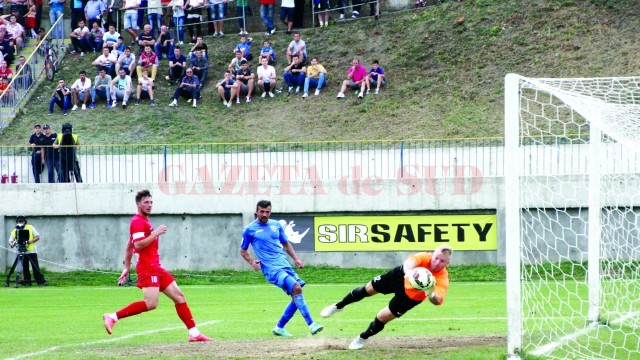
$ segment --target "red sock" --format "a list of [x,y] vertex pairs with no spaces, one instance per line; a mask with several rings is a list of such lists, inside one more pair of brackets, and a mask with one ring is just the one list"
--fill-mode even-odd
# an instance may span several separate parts
[[137,301],[139,302],[134,302],[130,304],[124,308],[116,312],[116,314],[118,318],[118,320],[124,318],[131,316],[132,316],[148,311],[146,303],[143,301]]
[[187,329],[190,329],[196,326],[193,317],[189,308],[186,302],[184,303],[176,304],[175,307],[178,315],[185,325],[186,325]]

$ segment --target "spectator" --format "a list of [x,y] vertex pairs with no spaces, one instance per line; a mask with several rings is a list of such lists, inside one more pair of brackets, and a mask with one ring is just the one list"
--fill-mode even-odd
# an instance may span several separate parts
[[41,132],[41,124],[36,123],[33,129],[34,131],[29,140],[29,144],[32,150],[31,159],[32,169],[35,183],[40,183],[40,176],[42,172],[45,161],[43,154],[42,148],[44,137]]
[[[109,25],[108,29],[109,29],[104,35],[103,39],[103,43],[104,47],[108,47],[110,49],[116,49],[118,41],[121,37],[119,33],[115,31],[115,26],[113,25]],[[96,0],[91,0],[94,1]]]
[[169,32],[168,26],[162,25],[159,32],[159,35],[155,44],[155,52],[159,60],[162,58],[163,52],[167,58],[174,52],[174,43],[175,41],[173,33]]
[[26,35],[24,28],[21,24],[17,22],[17,16],[13,14],[2,16],[2,20],[5,25],[8,32],[11,33],[15,41],[16,50],[19,51],[23,48],[23,39]]
[[242,57],[246,59],[248,61],[252,61],[253,57],[250,52],[250,45],[252,44],[253,38],[249,37],[246,36],[248,35],[241,35],[240,37],[240,41],[241,41],[236,47],[234,50],[234,53],[238,50],[242,51],[241,52]]
[[261,50],[260,57],[261,58],[266,56],[268,59],[269,63],[272,63],[276,61],[275,51],[273,49],[270,45],[270,43],[267,39],[263,42],[263,46]]
[[305,41],[301,40],[300,33],[296,32],[294,35],[294,40],[291,41],[286,51],[287,55],[287,61],[290,65],[293,55],[299,55],[300,57],[299,61],[304,64],[306,64],[307,58],[307,50]]
[[[37,20],[38,12],[38,7],[34,0],[29,0],[29,9],[25,17],[25,22],[26,34],[28,39],[35,39],[37,36],[36,32],[35,32]],[[40,5],[40,12],[41,10],[41,3]]]
[[155,106],[156,104],[154,99],[153,88],[153,79],[148,77],[149,72],[148,69],[142,69],[142,77],[138,77],[137,94],[137,100],[135,105],[140,105],[142,99],[146,98],[150,98],[150,105]]
[[2,54],[3,59],[7,62],[8,66],[12,64],[14,59],[14,48],[11,43],[9,39],[6,36],[6,31],[2,30],[0,30],[0,51]]
[[100,51],[103,47],[104,42],[103,40],[105,33],[104,29],[100,25],[98,21],[94,21],[91,28],[89,42],[90,46],[94,53]]
[[375,94],[379,94],[381,85],[385,85],[385,74],[383,68],[379,64],[379,60],[373,60],[372,67],[369,72],[366,82],[367,86],[366,94],[370,94],[370,87],[375,85]]
[[84,20],[80,20],[78,23],[78,27],[70,33],[71,42],[74,50],[70,54],[76,55],[80,54],[82,56],[91,49],[90,39],[89,34],[89,29],[85,25]]
[[247,103],[251,102],[252,96],[255,86],[255,75],[249,67],[248,62],[244,59],[241,63],[241,69],[236,71],[235,78],[237,82],[238,88],[237,94],[238,104],[240,101],[239,99],[241,94],[246,94],[246,101]]
[[11,248],[17,246],[18,230],[28,231],[28,241],[25,254],[23,259],[22,266],[23,278],[24,276],[23,284],[31,287],[31,275],[29,269],[30,262],[33,266],[34,278],[39,286],[49,286],[40,270],[37,256],[37,252],[35,243],[40,240],[40,236],[36,229],[31,225],[27,225],[27,219],[23,216],[18,216],[16,219],[16,229],[12,230],[9,239],[9,244]]
[[195,54],[196,51],[200,50],[204,59],[207,59],[207,54],[208,48],[206,44],[204,42],[202,36],[198,36],[196,39],[196,43],[195,44],[191,49],[189,53],[189,61],[193,61],[196,55]]
[[75,81],[71,87],[73,97],[74,107],[70,110],[74,111],[78,109],[78,100],[82,101],[82,110],[86,110],[86,103],[90,97],[91,85],[91,80],[86,77],[86,71],[83,70],[79,72],[79,79]]
[[74,27],[78,24],[80,20],[85,20],[85,14],[84,9],[87,3],[87,0],[70,0],[70,8],[71,12],[70,21],[70,29],[73,33]]
[[15,105],[16,95],[15,90],[9,82],[9,79],[6,77],[2,77],[0,80],[0,92],[1,100],[0,102],[2,106],[12,107]]
[[117,58],[124,53],[124,50],[126,46],[123,42],[123,38],[122,36],[118,37],[118,38],[116,43],[111,51],[112,54]]
[[107,9],[105,3],[101,0],[89,0],[84,7],[84,16],[87,23],[99,22],[102,23],[102,19],[106,14]]
[[[186,13],[186,17],[187,29],[189,33],[190,39],[190,43],[196,43],[196,38],[202,36],[201,26],[202,18],[202,8],[204,5],[204,0],[188,0],[187,4]],[[195,34],[194,31],[194,22],[195,24]]]
[[319,25],[320,28],[324,27],[328,27],[329,23],[329,0],[316,0],[314,3],[315,7],[315,11],[317,14]]
[[233,100],[236,96],[238,92],[238,86],[232,77],[231,71],[226,70],[224,75],[224,79],[220,80],[217,85],[217,90],[224,105],[231,108]]
[[273,22],[274,20],[275,0],[260,0],[260,12],[263,22],[267,27],[266,31],[264,35],[268,36],[274,34],[276,30]]
[[357,58],[352,59],[352,65],[348,71],[347,79],[343,81],[340,91],[336,97],[339,99],[345,98],[344,91],[348,88],[355,90],[360,90],[358,94],[358,98],[363,99],[364,93],[366,86],[366,79],[367,75],[366,68],[360,64],[360,60]]
[[242,60],[246,60],[246,59],[242,57],[242,52],[239,50],[235,50],[235,56],[232,60],[228,67],[228,69],[233,73],[231,74],[235,74],[236,71],[240,69],[240,65]]
[[124,17],[124,27],[131,37],[131,44],[134,45],[138,37],[137,32],[139,28],[137,24],[138,22],[138,9],[140,6],[140,0],[123,0],[123,4],[121,10],[125,10]]
[[131,51],[131,47],[126,46],[124,52],[118,59],[116,63],[116,73],[120,69],[124,69],[126,74],[127,75],[131,76],[136,65],[135,56]]
[[30,87],[33,82],[32,70],[30,65],[26,64],[26,60],[24,56],[20,56],[18,64],[16,66],[16,74],[18,74],[16,80],[14,80],[14,84],[16,84],[16,88],[26,90]]
[[151,46],[147,45],[144,52],[140,56],[138,63],[137,70],[137,76],[139,79],[142,75],[142,70],[147,69],[151,75],[151,79],[155,80],[158,68],[159,61],[158,60],[158,56],[151,50]]
[[144,24],[143,32],[138,35],[137,40],[139,46],[139,50],[138,54],[142,53],[144,51],[144,47],[147,45],[151,45],[153,49],[154,46],[155,47],[156,40],[152,33],[152,30],[151,25],[147,24],[145,26]]
[[280,11],[280,15],[279,17],[282,23],[285,25],[286,29],[285,33],[290,34],[293,27],[293,23],[295,11],[295,4],[294,0],[282,0]]
[[13,78],[13,72],[11,68],[9,67],[8,66],[7,61],[0,61],[0,77],[2,77],[6,78],[10,80]]
[[54,112],[54,105],[58,105],[63,111],[63,115],[67,115],[71,102],[71,91],[66,85],[65,80],[58,80],[58,85],[52,94],[52,97],[49,106],[49,113],[51,116]]
[[208,6],[209,14],[209,21],[213,20],[213,29],[209,28],[209,32],[210,31],[214,30],[213,37],[220,37],[224,36],[223,28],[224,24],[224,19],[226,16],[226,0],[209,0],[209,8]]
[[201,50],[196,50],[196,54],[194,59],[190,63],[190,67],[192,68],[194,75],[196,75],[200,81],[200,87],[204,86],[207,77],[208,71],[208,61],[203,55]]
[[93,61],[92,65],[96,66],[97,72],[101,69],[105,69],[106,73],[112,76],[115,74],[115,63],[117,62],[117,58],[114,52],[110,52],[109,48],[106,47],[102,49],[102,55],[101,55]]
[[[64,4],[65,0],[51,0],[49,13],[51,26],[53,26],[62,15],[64,10]],[[51,33],[54,39],[63,39],[63,24],[61,20],[56,26]]]
[[201,98],[199,90],[200,86],[199,80],[197,76],[193,75],[193,72],[191,68],[187,68],[186,71],[186,76],[182,80],[178,87],[174,93],[173,97],[173,101],[168,105],[172,107],[177,106],[177,101],[180,96],[187,98],[188,102],[192,102],[192,105],[195,109],[197,106],[197,101]]
[[168,6],[172,8],[173,14],[173,20],[178,32],[178,45],[184,45],[184,33],[185,15],[185,11],[186,5],[184,0],[171,0]]
[[125,73],[124,69],[119,69],[118,76],[112,79],[110,86],[111,90],[112,108],[117,108],[117,100],[122,100],[122,108],[126,110],[128,102],[132,92],[132,81],[130,76]]
[[60,183],[66,183],[73,181],[72,175],[74,177],[77,183],[82,183],[82,176],[81,178],[79,163],[77,157],[77,148],[79,143],[77,134],[73,134],[71,123],[63,123],[60,135],[59,133],[53,146],[55,149],[59,149],[60,157],[60,168],[61,170]]
[[[361,0],[353,0],[352,3],[353,12],[352,13],[352,18],[355,19],[361,16],[361,4],[365,1]],[[379,6],[377,1],[371,1],[370,3],[369,1],[370,11],[370,15],[368,16],[375,16],[375,19],[378,20],[379,10]]]
[[110,85],[112,80],[111,76],[107,75],[105,69],[100,69],[98,74],[95,78],[93,87],[91,93],[91,101],[90,108],[94,108],[95,104],[96,96],[106,100],[106,107],[109,108],[111,107],[110,94]]
[[240,30],[239,35],[248,35],[246,28],[245,20],[247,16],[251,15],[250,9],[248,6],[248,0],[236,0],[236,12],[238,17],[239,27]]
[[257,72],[258,82],[258,86],[262,92],[261,97],[265,97],[268,93],[271,98],[275,97],[274,96],[273,91],[276,87],[276,72],[274,67],[268,64],[268,60],[266,57],[262,57],[260,61],[262,65],[258,67]]
[[152,33],[156,37],[155,33],[160,34],[160,29],[162,25],[162,7],[161,0],[148,0],[148,4],[147,15],[148,22],[151,27]]
[[325,78],[327,73],[326,69],[322,65],[318,63],[317,58],[311,58],[311,65],[305,70],[307,71],[306,76],[304,83],[304,91],[303,98],[307,98],[310,86],[316,86],[315,96],[319,95],[322,87],[326,80]]
[[186,57],[181,54],[181,47],[174,47],[174,53],[169,58],[169,75],[165,78],[170,81],[178,83],[184,76],[186,67]]
[[306,72],[306,66],[299,61],[299,55],[293,55],[291,63],[284,69],[284,79],[286,83],[289,86],[288,91],[289,95],[292,93],[295,85],[295,92],[297,95],[300,91],[300,86],[304,85]]
[[47,169],[48,181],[50,183],[56,183],[56,174],[60,177],[59,158],[59,153],[58,149],[54,149],[52,145],[54,144],[58,134],[52,132],[50,125],[46,124],[43,127],[44,132],[44,136],[42,141],[45,163]]
[[295,5],[294,22],[293,27],[299,29],[304,28],[303,21],[304,15],[304,11],[306,4],[304,0],[294,0]]

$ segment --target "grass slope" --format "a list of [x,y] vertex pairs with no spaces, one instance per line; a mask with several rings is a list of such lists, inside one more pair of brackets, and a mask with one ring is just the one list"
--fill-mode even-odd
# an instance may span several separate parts
[[[177,109],[167,107],[174,88],[162,79],[156,91],[160,106],[131,106],[125,112],[121,109],[106,110],[102,103],[95,110],[47,117],[47,108],[53,84],[45,84],[27,108],[0,137],[2,145],[24,145],[35,122],[49,122],[58,130],[62,122],[71,121],[84,144],[310,141],[337,140],[478,137],[502,135],[503,81],[505,74],[513,72],[532,77],[584,77],[629,76],[635,74],[640,65],[638,54],[640,46],[636,39],[640,26],[633,14],[640,13],[640,3],[630,0],[547,0],[533,1],[511,0],[467,0],[385,15],[380,21],[366,20],[336,24],[324,30],[304,29],[302,35],[308,45],[310,56],[317,56],[330,73],[329,86],[318,98],[313,96],[305,101],[298,96],[277,95],[275,99],[254,98],[254,102],[227,109],[219,102],[211,81],[203,92],[204,99],[195,110],[182,101]],[[389,84],[380,96],[368,96],[359,102],[351,92],[343,102],[334,98],[350,61],[353,56],[361,57],[366,65],[378,58],[389,76]],[[231,58],[233,49],[238,40],[234,35],[219,39],[206,38],[210,51],[210,79],[219,79]],[[79,57],[68,56],[60,76],[72,82],[80,69],[93,70],[90,64],[95,56]],[[281,80],[285,49],[292,37],[281,33],[269,38],[280,59],[276,67]],[[261,47],[264,35],[254,34],[254,53]]]

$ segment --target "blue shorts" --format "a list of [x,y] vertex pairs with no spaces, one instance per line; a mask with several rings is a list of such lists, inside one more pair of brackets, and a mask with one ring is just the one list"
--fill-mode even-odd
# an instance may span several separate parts
[[295,12],[295,8],[291,8],[281,7],[280,10],[280,20],[283,21],[286,19],[292,22],[294,17]]
[[139,30],[139,27],[137,26],[138,16],[137,10],[135,13],[131,13],[125,12],[124,21],[124,28],[127,29],[131,28],[131,29],[135,30]]
[[315,7],[316,11],[319,10],[328,10],[329,8],[329,0],[320,0],[315,3]]
[[225,10],[226,10],[224,2],[219,4],[210,4],[209,7],[211,15],[214,18],[211,20],[223,20],[226,16]]
[[267,274],[264,274],[265,278],[271,283],[281,288],[287,295],[291,295],[294,287],[296,283],[303,287],[306,283],[301,279],[299,277],[292,268],[286,268],[284,269],[278,269],[274,270]]

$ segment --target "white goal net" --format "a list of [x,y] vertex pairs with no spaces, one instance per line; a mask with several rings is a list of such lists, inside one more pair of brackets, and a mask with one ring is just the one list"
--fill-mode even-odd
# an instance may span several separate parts
[[559,359],[640,359],[640,153],[640,78],[544,79],[530,79],[511,74],[506,76],[505,93],[505,219],[507,265],[508,347],[510,354],[526,354]]

